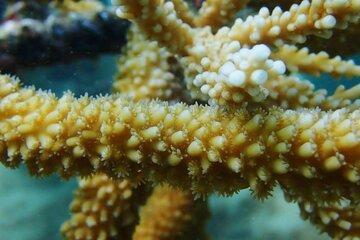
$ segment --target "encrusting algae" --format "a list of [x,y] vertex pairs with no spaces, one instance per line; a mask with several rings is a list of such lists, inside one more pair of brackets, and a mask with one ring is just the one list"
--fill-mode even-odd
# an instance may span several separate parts
[[[129,36],[129,44],[119,62],[119,71],[113,88],[116,93],[106,96],[75,98],[70,92],[57,99],[52,93],[21,86],[19,81],[5,74],[0,77],[0,159],[5,166],[15,167],[24,162],[33,175],[44,176],[57,172],[65,178],[79,176],[92,178],[83,180],[73,208],[74,219],[64,224],[63,233],[66,239],[95,239],[100,233],[104,236],[114,235],[113,224],[106,225],[97,219],[106,213],[106,221],[115,217],[126,218],[128,209],[133,203],[128,202],[125,192],[136,193],[139,185],[148,182],[155,184],[170,184],[157,186],[140,213],[139,225],[135,228],[135,220],[132,225],[134,239],[171,239],[175,236],[180,236],[184,226],[198,215],[189,210],[194,203],[192,195],[204,197],[213,192],[228,195],[248,187],[260,200],[269,196],[274,186],[279,185],[289,201],[298,202],[303,216],[335,239],[359,239],[360,131],[360,83],[349,89],[339,86],[332,96],[325,90],[316,90],[311,82],[302,79],[293,73],[304,72],[316,75],[327,73],[337,76],[360,76],[360,68],[352,61],[346,61],[323,52],[312,53],[309,49],[298,44],[305,44],[307,35],[330,37],[334,29],[346,29],[347,25],[359,24],[360,0],[328,0],[300,1],[285,12],[277,6],[272,12],[266,7],[261,8],[258,13],[243,20],[238,18],[231,27],[220,27],[230,22],[239,10],[244,9],[248,1],[206,1],[198,14],[190,12],[191,7],[181,0],[163,1],[119,0],[118,14],[133,21]],[[167,210],[162,215],[153,210],[158,207],[162,209],[177,209],[173,215]],[[90,214],[87,210],[93,202],[102,207]],[[100,205],[111,198],[120,203],[114,204]],[[88,201],[84,199],[88,186],[92,188]],[[118,216],[108,214],[121,205]],[[190,94],[184,97],[181,81]],[[172,103],[186,98],[188,103]],[[182,200],[176,201],[166,200],[167,196]],[[208,104],[190,103],[201,100]],[[80,231],[81,237],[73,235]]]

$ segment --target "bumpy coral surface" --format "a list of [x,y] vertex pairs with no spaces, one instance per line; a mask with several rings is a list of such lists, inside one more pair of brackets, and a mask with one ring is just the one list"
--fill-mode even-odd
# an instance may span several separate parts
[[[195,208],[195,204],[192,195],[181,190],[172,188],[168,186],[159,186],[155,188],[153,193],[147,201],[146,205],[140,209],[140,221],[134,232],[133,239],[136,240],[159,240],[176,239],[180,238],[185,239],[182,235],[189,226],[192,218],[192,212]],[[195,234],[191,237],[195,238]]]
[[181,85],[181,81],[177,75],[177,72],[179,67],[175,59],[164,47],[160,48],[157,42],[153,41],[148,41],[138,29],[133,25],[129,32],[128,40],[128,44],[118,63],[119,71],[113,85],[113,90],[116,92],[120,92],[123,96],[127,96],[135,101],[150,99],[174,100],[178,98],[182,99],[185,95]]
[[71,219],[64,223],[61,229],[63,235],[67,240],[75,239],[79,240],[82,239],[86,240],[93,239],[102,240],[120,238],[128,238],[131,236],[134,226],[137,221],[137,209],[146,195],[146,191],[142,191],[134,187],[129,180],[117,181],[109,179],[106,175],[97,175],[89,179],[80,180],[78,189],[75,194],[75,198],[70,207],[72,214]]
[[260,194],[263,186],[272,186],[273,182],[284,175],[300,179],[304,182],[308,179],[322,179],[337,192],[347,192],[347,187],[356,188],[359,178],[356,157],[359,153],[359,110],[340,109],[334,112],[326,112],[304,109],[300,111],[284,110],[278,108],[231,111],[213,107],[189,106],[183,104],[169,105],[159,102],[148,102],[132,103],[120,97],[101,97],[94,99],[87,97],[77,99],[68,94],[59,99],[49,93],[36,91],[30,88],[20,88],[19,82],[3,75],[0,82],[1,149],[4,165],[15,166],[23,160],[33,174],[44,175],[57,171],[66,177],[78,174],[89,174],[95,171],[104,171],[114,176],[151,179],[155,181],[167,180],[177,185],[190,186],[195,193],[206,193],[214,191],[229,193],[250,185]]
[[[274,104],[281,104],[286,107],[311,107],[320,106],[326,109],[334,109],[348,105],[353,96],[349,97],[345,94],[341,98],[327,97],[325,92],[314,92],[311,85],[290,78],[285,81],[292,84],[295,94],[301,93],[290,100],[286,99],[293,94],[286,92],[286,88],[277,87],[276,82],[284,77],[286,70],[286,61],[273,60],[270,55],[272,51],[264,43],[274,48],[280,47],[286,43],[303,43],[308,35],[315,33],[323,36],[331,34],[331,30],[345,24],[358,22],[360,9],[358,1],[354,0],[350,1],[302,1],[300,5],[293,5],[289,11],[284,12],[279,8],[275,8],[271,14],[268,8],[261,8],[257,16],[250,16],[244,21],[238,18],[230,29],[225,27],[213,34],[209,28],[200,28],[192,27],[175,16],[177,4],[153,0],[146,3],[134,1],[123,0],[118,2],[122,4],[118,11],[121,16],[132,19],[149,38],[156,40],[162,45],[167,47],[171,52],[178,55],[183,66],[187,88],[191,91],[192,97],[203,100],[208,100],[222,105],[241,104],[245,102],[257,102],[274,101]],[[310,87],[311,91],[300,91]],[[156,12],[156,16],[149,14],[151,12]],[[159,8],[158,4],[163,4],[163,8]],[[359,96],[358,90],[355,98]],[[349,65],[355,65],[349,61]],[[217,4],[210,1],[214,6]]]
[[[326,73],[351,77],[360,75],[359,67],[354,62],[331,56],[324,52],[312,52],[304,46],[308,36],[330,38],[334,31],[353,27],[359,24],[360,0],[305,0],[293,5],[286,12],[276,6],[272,11],[264,6],[256,14],[231,22],[237,12],[244,9],[248,1],[206,1],[196,15],[184,1],[142,0],[119,0],[118,15],[133,21],[132,36],[119,65],[119,73],[113,89],[121,93],[107,96],[76,98],[68,92],[58,99],[52,93],[21,86],[20,82],[2,74],[0,81],[0,162],[12,168],[24,162],[32,174],[42,176],[57,172],[64,177],[106,174],[114,179],[113,185],[122,184],[124,178],[135,186],[145,182],[156,184],[167,183],[190,191],[198,197],[214,192],[229,195],[248,186],[259,199],[269,196],[274,186],[279,184],[288,200],[298,202],[303,215],[336,239],[357,239],[359,235],[360,133],[359,84],[349,89],[339,86],[332,95],[325,90],[315,90],[311,82],[303,80],[293,73],[304,72],[316,75]],[[139,224],[134,233],[134,239],[160,239],[181,233],[182,225],[191,219],[188,207],[192,199],[189,193],[170,188],[158,187],[141,211]],[[180,99],[174,89],[177,80],[184,82],[192,100],[200,102],[192,105],[144,99],[158,98],[166,100]],[[87,227],[99,222],[91,218],[84,220]],[[168,209],[177,209],[174,213],[167,209],[161,214],[155,210],[164,206]],[[109,212],[118,206],[109,204],[103,211]],[[101,186],[95,186],[94,191],[101,192]],[[178,200],[171,202],[171,196]],[[67,223],[64,229],[71,229]]]

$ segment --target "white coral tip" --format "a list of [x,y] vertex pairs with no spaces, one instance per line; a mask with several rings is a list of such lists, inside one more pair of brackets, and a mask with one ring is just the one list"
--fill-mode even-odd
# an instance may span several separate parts
[[259,69],[257,70],[255,70],[251,75],[251,81],[255,84],[261,84],[265,83],[268,78],[268,75],[266,71]]
[[219,71],[221,71],[219,72],[227,76],[231,73],[236,70],[235,65],[231,62],[226,62],[220,69]]
[[283,61],[279,60],[278,60],[274,62],[272,68],[276,73],[280,74],[284,74],[286,71],[286,67]]
[[266,45],[262,44],[258,45],[255,45],[251,50],[251,57],[256,60],[261,61],[265,61],[269,57],[271,53],[270,49]]
[[239,70],[236,70],[232,72],[226,80],[227,83],[231,86],[237,87],[241,87],[245,82],[245,80],[246,76],[244,72]]

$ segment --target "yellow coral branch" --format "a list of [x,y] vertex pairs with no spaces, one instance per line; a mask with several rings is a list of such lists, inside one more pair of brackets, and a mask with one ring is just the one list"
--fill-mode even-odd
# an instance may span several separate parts
[[[303,100],[295,101],[282,98],[284,90],[275,82],[282,78],[286,70],[286,65],[280,60],[275,61],[270,58],[271,52],[270,48],[262,44],[251,47],[243,46],[237,41],[229,40],[232,30],[224,28],[213,35],[209,28],[196,29],[184,24],[173,12],[174,5],[170,2],[166,3],[158,2],[159,6],[155,7],[155,2],[143,3],[128,2],[127,0],[119,0],[124,4],[120,7],[131,13],[137,14],[134,20],[141,24],[147,36],[172,50],[180,58],[180,62],[184,69],[185,82],[193,98],[209,101],[216,104],[241,106],[244,102],[267,104],[267,100],[293,108],[304,106],[311,107],[317,106],[320,100],[320,106],[327,106],[323,109],[334,108],[351,104],[350,98],[337,103],[327,98],[324,91],[320,91],[321,98],[316,98],[319,92],[309,91],[299,91],[308,95],[300,96],[298,92],[294,93]],[[333,11],[340,18],[343,6],[338,6],[334,3],[322,3],[326,9],[318,9],[321,2],[309,4],[303,3],[299,6],[292,7],[291,13],[310,17],[317,8],[320,12]],[[172,35],[168,22],[169,17],[175,21],[177,26],[186,31],[184,39],[192,39],[186,44],[178,44],[178,40],[174,40],[172,46],[162,38],[167,34]],[[286,85],[293,85],[293,89],[309,89],[308,84],[300,81],[292,81]],[[158,32],[151,32],[149,24],[162,26]],[[351,12],[356,10],[356,3],[352,2],[347,9]],[[313,106],[308,99],[315,99]],[[331,104],[322,104],[322,102],[331,102]],[[276,9],[273,14],[280,14]],[[251,23],[257,22],[249,18]],[[176,49],[173,45],[181,47]],[[273,20],[273,16],[267,18]],[[260,14],[264,14],[265,9]],[[330,15],[325,15],[330,19]]]
[[[140,221],[133,234],[133,240],[156,240],[179,239],[187,228],[196,227],[194,226],[190,226],[191,220],[193,216],[194,206],[195,203],[191,194],[185,192],[181,190],[170,187],[166,185],[164,186],[159,186],[155,188],[153,193],[147,201],[144,207],[140,209]],[[196,236],[192,234],[191,238],[196,238]]]
[[177,15],[183,22],[188,24],[191,26],[195,26],[195,15],[192,10],[189,6],[187,2],[183,0],[171,0],[171,1],[173,4]]
[[306,43],[306,46],[313,51],[325,51],[332,55],[337,55],[341,54],[342,56],[347,55],[347,56],[356,54],[360,52],[360,44],[354,44],[354,39],[360,39],[360,23],[355,24],[351,24],[345,29],[335,29],[331,38],[324,40],[325,39],[314,36],[310,36]]
[[105,172],[114,176],[161,181],[165,180],[176,185],[191,188],[195,193],[204,194],[215,191],[223,193],[230,193],[250,185],[258,194],[263,194],[262,189],[271,186],[278,177],[282,175],[302,181],[305,187],[312,187],[306,184],[308,178],[322,179],[327,186],[331,186],[334,194],[346,194],[351,187],[357,189],[360,181],[357,159],[360,149],[360,123],[359,110],[352,111],[341,109],[334,112],[324,112],[316,110],[302,110],[296,111],[279,109],[228,111],[214,107],[188,106],[181,104],[169,105],[160,102],[132,103],[118,97],[99,97],[94,99],[86,97],[76,99],[68,94],[57,100],[52,94],[28,88],[19,88],[19,83],[4,75],[0,79],[0,150],[1,162],[8,166],[16,166],[24,160],[32,174],[45,175],[56,171],[67,177],[77,174],[85,175],[94,172]]
[[113,84],[113,90],[120,93],[125,96],[128,96],[135,101],[158,98],[164,100],[169,100],[177,98],[181,99],[184,94],[181,85],[180,80],[176,75],[176,59],[172,58],[171,54],[164,48],[160,48],[156,41],[148,41],[138,29],[133,25],[130,30],[128,37],[128,44],[123,54],[121,55],[118,63],[119,67],[119,71]]
[[195,25],[198,27],[202,27],[209,26],[215,31],[220,28],[229,23],[235,18],[237,12],[244,8],[249,1],[250,0],[206,0],[202,5],[199,11],[199,15],[195,19]]
[[360,204],[352,203],[348,200],[340,200],[339,202],[331,203],[321,203],[313,201],[302,201],[299,205],[301,210],[301,214],[303,218],[308,219],[316,226],[320,228],[320,230],[328,233],[334,239],[340,240],[341,239],[356,239],[360,234]]
[[[289,201],[296,201],[299,205],[302,217],[311,221],[315,226],[319,227],[321,231],[326,232],[335,239],[352,239],[360,234],[360,216],[359,191],[354,189],[347,194],[347,196],[339,196],[326,187],[326,183],[320,180],[315,179],[309,180],[309,181],[313,188],[304,189],[301,182],[286,177],[279,180],[281,186],[284,191],[286,199]],[[338,182],[340,188],[342,183]],[[329,166],[331,165],[329,161]]]
[[354,103],[354,100],[360,98],[359,84],[347,90],[343,85],[339,86],[333,95],[329,95],[325,89],[315,90],[315,86],[310,81],[304,80],[294,76],[288,76],[286,77],[281,77],[276,80],[268,82],[265,86],[270,90],[268,99],[261,104],[264,106],[278,105],[286,109],[289,108],[300,108],[305,107],[310,108],[314,108],[318,107],[325,110],[337,109],[349,106]]
[[335,76],[344,75],[348,77],[360,76],[360,66],[356,65],[353,60],[343,61],[340,56],[332,58],[325,52],[313,53],[309,53],[309,49],[305,47],[300,49],[293,45],[285,45],[280,47],[277,51],[271,53],[272,58],[284,61],[288,69],[293,72],[301,71],[317,75],[321,73],[327,73],[331,74]]
[[314,0],[312,1],[304,0],[298,5],[296,4],[292,5],[289,11],[284,12],[277,6],[271,13],[266,7],[261,9],[257,15],[248,17],[245,21],[238,19],[232,27],[228,34],[231,39],[239,41],[244,44],[249,44],[264,43],[281,45],[284,41],[288,42],[301,43],[305,42],[307,35],[315,33],[324,37],[331,36],[331,30],[337,26],[345,25],[350,22],[359,22],[360,5],[359,0]]
[[152,40],[156,40],[163,46],[165,46],[174,53],[182,53],[186,51],[186,47],[192,44],[193,39],[191,27],[183,22],[178,18],[177,18],[173,2],[165,2],[161,0],[137,1],[129,0],[117,0],[122,5],[118,8],[117,13],[120,17],[124,17],[134,21],[143,32]]
[[117,182],[103,175],[96,175],[88,179],[80,180],[78,189],[75,194],[75,198],[71,204],[72,217],[62,225],[61,232],[65,239],[70,240],[74,239],[79,240],[104,239],[102,240],[117,238],[130,238],[137,222],[137,209],[146,195],[146,192],[137,190],[134,187],[128,180],[124,180]]
[[[266,45],[255,45],[253,48],[241,47],[239,43],[235,41],[227,42],[221,41],[221,32],[215,36],[211,36],[196,38],[194,47],[189,50],[190,55],[181,60],[185,67],[185,80],[187,83],[187,88],[191,90],[193,97],[198,98],[223,105],[239,105],[245,102],[254,102],[267,105],[272,104],[279,105],[290,108],[305,107],[314,107],[318,106],[324,109],[336,109],[350,104],[352,99],[359,97],[360,95],[347,99],[345,97],[338,101],[334,102],[332,97],[327,96],[327,92],[323,90],[315,92],[314,87],[310,82],[305,82],[293,77],[288,77],[284,76],[286,67],[283,61],[270,59],[271,51]],[[214,48],[214,44],[218,44],[219,48]]]

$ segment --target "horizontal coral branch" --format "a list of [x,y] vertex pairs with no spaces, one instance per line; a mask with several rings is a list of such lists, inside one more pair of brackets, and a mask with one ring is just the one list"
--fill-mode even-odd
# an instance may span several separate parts
[[266,7],[260,9],[258,14],[254,16],[250,16],[244,21],[238,19],[232,27],[228,35],[231,39],[239,41],[244,44],[266,43],[271,44],[275,43],[279,45],[284,42],[304,43],[306,39],[306,35],[313,34],[321,35],[325,37],[331,36],[331,29],[343,26],[349,23],[359,21],[360,5],[358,0],[312,0],[314,1],[303,0],[301,3],[292,5],[289,10],[284,12],[279,7],[275,7],[271,13]]
[[[224,105],[240,105],[245,102],[255,102],[266,105],[279,105],[290,108],[307,107],[319,107],[323,109],[336,109],[350,104],[352,100],[360,97],[360,91],[353,91],[352,99],[345,96],[335,99],[327,94],[327,90],[314,91],[314,85],[307,81],[303,81],[294,77],[288,77],[285,75],[286,65],[280,60],[272,59],[270,48],[263,44],[255,46],[251,48],[243,47],[236,41],[225,42],[220,40],[222,32],[219,31],[216,36],[209,35],[205,37],[196,38],[194,47],[189,50],[190,56],[184,57],[181,61],[185,67],[185,79],[193,97]],[[346,66],[357,72],[357,66],[349,62]],[[292,60],[291,56],[287,55],[282,58]],[[344,65],[344,62],[338,63]],[[312,61],[310,57],[308,61]],[[306,62],[305,58],[302,62]],[[290,62],[290,67],[293,67]]]
[[344,109],[329,113],[316,110],[303,110],[295,111],[272,108],[268,110],[240,111],[228,111],[213,107],[189,106],[178,104],[171,106],[161,102],[131,103],[122,98],[112,97],[99,97],[94,99],[87,97],[76,99],[68,93],[58,100],[54,95],[29,88],[20,88],[19,83],[6,76],[1,76],[0,83],[0,153],[2,163],[13,167],[24,161],[33,175],[46,175],[56,171],[65,177],[81,174],[86,175],[96,172],[105,172],[117,177],[126,177],[156,181],[166,181],[179,186],[190,188],[196,193],[204,194],[215,191],[223,193],[230,193],[250,185],[257,193],[262,194],[262,189],[272,185],[279,176],[288,176],[303,182],[303,186],[312,188],[306,184],[307,179],[322,179],[337,194],[344,194],[351,188],[357,189],[360,179],[357,159],[360,149],[359,131],[360,125],[359,110],[351,111]]
[[285,194],[286,200],[297,202],[300,208],[302,218],[308,219],[323,232],[327,232],[331,237],[338,240],[343,239],[356,239],[360,232],[360,214],[359,191],[354,189],[353,191],[348,192],[347,196],[341,196],[334,194],[331,189],[327,189],[326,183],[320,180],[313,179],[310,183],[312,187],[304,189],[301,182],[286,177],[279,180],[281,186]]
[[300,71],[312,74],[318,75],[322,73],[327,73],[331,74],[335,76],[343,75],[349,77],[360,76],[360,66],[356,65],[353,60],[347,60],[349,61],[342,60],[340,56],[332,58],[325,52],[314,53],[310,53],[308,48],[305,47],[300,49],[293,45],[284,45],[279,48],[278,51],[273,52],[271,55],[272,58],[277,59],[284,61],[288,69],[293,72],[297,72]]
[[303,218],[309,219],[314,225],[320,228],[320,230],[326,232],[335,239],[356,239],[360,234],[360,204],[352,203],[349,201],[343,199],[338,202],[329,204],[327,203],[322,203],[311,201],[302,201],[299,205],[301,210],[301,214]]

